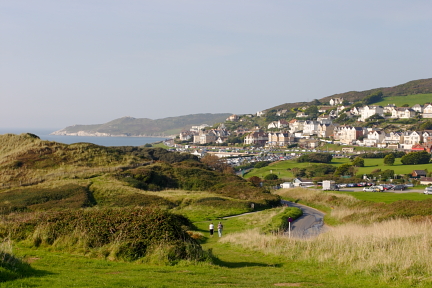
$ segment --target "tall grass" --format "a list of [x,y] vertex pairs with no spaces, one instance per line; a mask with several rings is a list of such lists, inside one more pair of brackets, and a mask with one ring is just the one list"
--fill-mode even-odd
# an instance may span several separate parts
[[229,234],[220,240],[224,243],[229,243],[268,254],[280,255],[288,259],[315,262],[342,267],[348,272],[360,272],[378,276],[382,280],[388,282],[399,280],[409,280],[412,284],[423,280],[431,284],[432,266],[431,260],[432,256],[432,235],[431,224],[430,220],[417,222],[404,219],[397,219],[369,225],[347,224],[339,226],[315,238],[303,240],[274,235],[264,235],[256,229],[238,233]]

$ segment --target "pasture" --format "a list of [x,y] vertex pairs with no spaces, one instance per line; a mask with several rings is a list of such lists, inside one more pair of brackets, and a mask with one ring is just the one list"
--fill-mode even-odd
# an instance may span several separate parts
[[374,105],[378,105],[385,106],[389,104],[394,104],[399,107],[400,107],[405,104],[409,104],[411,106],[418,104],[422,105],[426,103],[431,103],[432,101],[432,93],[427,93],[429,94],[419,94],[403,96],[391,96],[383,98],[383,100],[379,102],[372,104]]

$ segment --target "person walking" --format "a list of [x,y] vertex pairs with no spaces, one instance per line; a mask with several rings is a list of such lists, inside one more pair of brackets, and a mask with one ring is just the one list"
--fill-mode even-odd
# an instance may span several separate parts
[[223,225],[220,221],[218,224],[218,228],[217,226],[218,230],[218,233],[219,237],[222,237]]
[[209,226],[209,228],[210,236],[213,237],[214,229],[214,224],[211,222]]

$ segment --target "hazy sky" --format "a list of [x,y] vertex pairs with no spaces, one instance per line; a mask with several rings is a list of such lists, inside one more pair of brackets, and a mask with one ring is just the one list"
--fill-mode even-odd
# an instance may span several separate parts
[[154,119],[198,113],[251,113],[285,103],[312,100],[343,92],[393,86],[413,80],[432,77],[432,0],[370,0],[263,1],[245,0],[191,1],[71,0],[67,1],[29,0],[0,0],[0,94],[1,100],[0,127],[61,128],[75,124],[99,124],[125,116]]

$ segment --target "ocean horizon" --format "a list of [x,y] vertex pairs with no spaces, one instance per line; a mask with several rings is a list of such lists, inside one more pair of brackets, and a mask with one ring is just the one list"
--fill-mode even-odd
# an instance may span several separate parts
[[31,133],[37,135],[40,139],[50,141],[54,141],[60,143],[66,144],[83,143],[90,143],[98,145],[110,147],[111,146],[141,146],[149,143],[153,143],[163,141],[167,139],[167,137],[114,137],[108,136],[104,137],[90,136],[70,136],[51,135],[49,134],[60,129],[36,128],[0,128],[0,135],[11,133],[14,134]]

